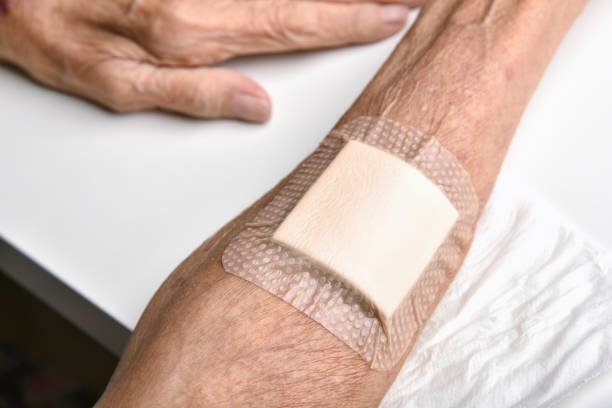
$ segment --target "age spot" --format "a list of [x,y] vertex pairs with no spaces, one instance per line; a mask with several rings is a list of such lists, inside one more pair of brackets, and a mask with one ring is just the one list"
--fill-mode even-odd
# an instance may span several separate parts
[[505,76],[507,81],[509,82],[513,79],[514,75],[514,68],[510,66],[509,66],[505,68]]
[[186,281],[186,279],[182,277],[179,277],[172,283],[171,287],[172,289],[176,289],[182,286]]
[[6,15],[9,13],[10,9],[10,1],[12,0],[0,0],[0,13],[4,15]]

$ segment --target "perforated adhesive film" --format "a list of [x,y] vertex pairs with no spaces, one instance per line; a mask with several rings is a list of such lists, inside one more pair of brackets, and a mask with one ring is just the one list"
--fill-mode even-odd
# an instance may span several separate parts
[[[274,197],[247,222],[244,229],[232,239],[224,251],[222,261],[225,270],[252,282],[282,299],[315,320],[354,350],[375,369],[388,370],[394,367],[400,359],[411,347],[460,267],[461,255],[470,243],[478,212],[478,200],[468,174],[453,154],[448,151],[433,137],[395,121],[377,117],[359,117],[332,131],[312,154],[298,166]],[[332,272],[289,249],[272,241],[274,232],[306,192],[349,140],[356,140],[388,152],[402,159],[420,171],[441,190],[459,213],[459,217],[419,278],[390,319],[383,325],[374,306],[368,303],[364,296],[336,277]]]

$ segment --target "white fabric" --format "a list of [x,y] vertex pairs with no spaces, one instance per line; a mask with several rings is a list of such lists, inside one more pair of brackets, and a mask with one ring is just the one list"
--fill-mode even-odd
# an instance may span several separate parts
[[551,406],[585,382],[612,367],[612,255],[595,244],[546,204],[506,183],[497,187],[480,221],[474,243],[461,270],[423,331],[397,379],[381,403],[382,408],[409,407],[526,407]]

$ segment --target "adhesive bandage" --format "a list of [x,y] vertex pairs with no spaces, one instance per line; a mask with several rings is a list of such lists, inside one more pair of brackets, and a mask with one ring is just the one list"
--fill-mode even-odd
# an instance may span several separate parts
[[225,270],[242,277],[275,294],[317,321],[358,353],[376,369],[391,369],[412,345],[458,269],[462,252],[470,242],[478,210],[478,201],[468,174],[453,155],[441,146],[435,139],[396,122],[382,118],[360,117],[331,132],[316,150],[292,174],[270,201],[260,209],[225,249],[222,259]]
[[361,292],[377,311],[383,323],[387,322],[416,281],[456,221],[458,213],[439,188],[408,163],[386,152],[358,141],[349,141],[310,188],[274,233],[272,240],[308,257],[324,269],[330,270],[351,287]]

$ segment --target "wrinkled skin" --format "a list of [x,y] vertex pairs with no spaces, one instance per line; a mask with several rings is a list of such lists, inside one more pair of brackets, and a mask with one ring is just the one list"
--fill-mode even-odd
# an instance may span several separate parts
[[[358,354],[327,330],[294,307],[255,285],[225,271],[221,259],[227,244],[291,179],[285,178],[272,190],[198,248],[173,272],[159,289],[141,317],[111,381],[96,408],[139,407],[331,407],[336,408],[377,407],[403,364],[389,371],[373,370]],[[587,0],[432,0],[426,2],[416,22],[375,77],[338,123],[342,124],[360,116],[383,116],[406,124],[433,136],[458,159],[469,173],[483,209],[488,198],[523,110],[561,39]],[[469,246],[459,252],[463,259]]]
[[12,1],[4,0],[4,12],[0,14],[0,59],[19,66],[44,84],[91,99],[113,110],[121,112],[158,108],[198,117],[233,117],[259,122],[267,120],[270,114],[270,100],[265,91],[253,81],[240,73],[211,65],[238,56],[291,51],[376,41],[395,33],[405,24],[409,6],[419,5],[419,0],[380,0],[376,2],[365,2],[361,0],[328,1],[316,0],[80,0]]

